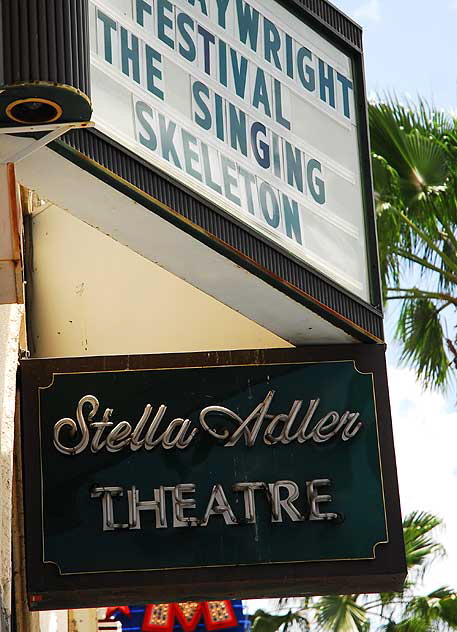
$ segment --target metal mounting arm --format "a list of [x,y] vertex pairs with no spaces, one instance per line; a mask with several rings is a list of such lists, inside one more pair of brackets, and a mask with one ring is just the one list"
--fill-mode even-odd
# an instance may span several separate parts
[[49,131],[49,133],[39,139],[32,142],[15,153],[7,157],[0,160],[0,164],[17,163],[29,156],[39,149],[45,146],[71,129],[88,128],[94,126],[94,122],[90,121],[86,122],[60,123],[0,128],[0,134],[11,134]]

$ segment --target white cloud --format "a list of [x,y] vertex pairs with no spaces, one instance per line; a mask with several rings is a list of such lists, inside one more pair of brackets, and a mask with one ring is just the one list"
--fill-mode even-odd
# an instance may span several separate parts
[[449,411],[447,401],[441,394],[424,392],[409,369],[389,368],[388,372],[401,502],[403,515],[415,510],[432,512],[443,519],[445,530],[438,534],[438,539],[444,544],[448,555],[444,560],[436,561],[426,575],[425,590],[432,590],[446,584],[457,588],[457,506],[455,500],[457,496],[457,453],[455,447],[457,443],[457,412]]
[[450,4],[449,2],[449,7],[452,9],[457,10],[457,0],[451,0]]
[[379,98],[377,92],[374,90],[372,90],[368,93],[367,98],[370,104],[371,103],[375,104],[379,102]]
[[[369,0],[361,5],[356,9],[354,11],[354,19],[359,22],[364,23],[368,23],[372,22],[376,23],[381,20],[380,5],[379,0]],[[457,0],[452,0],[456,2]]]

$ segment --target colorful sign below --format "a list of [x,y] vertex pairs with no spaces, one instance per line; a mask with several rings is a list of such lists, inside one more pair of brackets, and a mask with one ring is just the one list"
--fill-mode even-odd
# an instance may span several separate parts
[[132,632],[182,632],[206,632],[210,630],[223,630],[229,632],[249,632],[250,622],[248,617],[244,610],[242,601],[238,599],[218,601],[190,601],[174,603],[155,603],[144,606],[114,606],[107,608],[104,619],[99,620],[99,632],[109,629],[110,622],[120,622],[123,630],[128,630]]
[[134,632],[170,632],[175,629],[180,632],[193,632],[197,629],[206,631],[223,630],[231,630],[231,632],[246,632],[250,625],[242,625],[238,619],[235,610],[241,614],[241,619],[248,623],[243,614],[241,601],[232,602],[228,600],[221,601],[162,603],[149,604],[145,607],[137,606],[116,606],[107,608],[105,620],[118,620],[130,630]]

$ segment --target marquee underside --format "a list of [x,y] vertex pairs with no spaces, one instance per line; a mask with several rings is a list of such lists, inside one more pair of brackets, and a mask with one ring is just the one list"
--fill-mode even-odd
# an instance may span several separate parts
[[[295,345],[355,342],[355,338],[249,271],[238,265],[212,248],[102,181],[49,149],[45,148],[17,164],[17,176],[21,184],[35,191],[43,198],[51,201],[81,220],[208,294]],[[30,143],[30,139],[8,137],[2,139],[1,154],[2,160]]]

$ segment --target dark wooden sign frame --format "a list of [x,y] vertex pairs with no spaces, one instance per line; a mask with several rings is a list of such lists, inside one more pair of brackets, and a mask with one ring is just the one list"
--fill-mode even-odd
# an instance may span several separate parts
[[[402,586],[406,571],[386,372],[384,345],[353,345],[319,346],[291,349],[130,356],[36,359],[26,359],[21,362],[22,428],[27,580],[29,606],[33,610],[98,606],[113,603],[140,603],[231,598],[283,597],[293,595],[342,594],[399,590]],[[41,498],[42,489],[39,442],[39,388],[50,385],[55,373],[122,371],[146,369],[336,361],[352,360],[358,371],[373,373],[382,473],[385,495],[385,508],[389,538],[388,543],[375,546],[375,559],[365,560],[308,562],[146,571],[93,573],[60,576],[55,565],[43,563],[41,537],[43,522]]]

